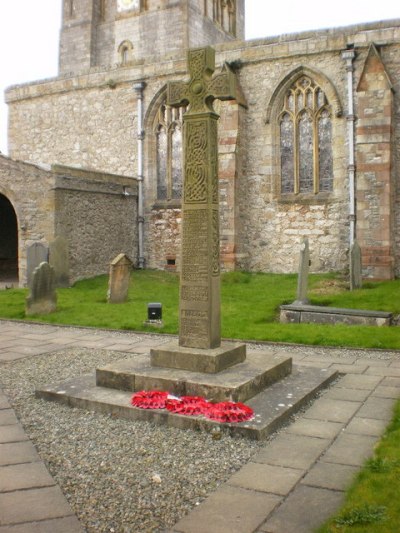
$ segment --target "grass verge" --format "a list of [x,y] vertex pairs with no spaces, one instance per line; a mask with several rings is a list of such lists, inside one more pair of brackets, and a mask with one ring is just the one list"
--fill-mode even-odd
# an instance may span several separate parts
[[400,402],[396,403],[392,420],[376,449],[372,458],[368,460],[361,471],[356,477],[353,484],[346,493],[346,502],[336,515],[330,518],[323,526],[318,529],[316,533],[392,533],[400,531],[400,507],[399,496],[400,456]]
[[[297,275],[233,272],[222,275],[221,292],[222,336],[226,338],[334,346],[391,349],[400,349],[400,329],[384,327],[308,324],[280,324],[278,320],[279,305],[294,301],[296,293]],[[179,278],[176,274],[158,271],[133,271],[127,303],[110,305],[106,300],[108,277],[102,276],[78,282],[70,289],[58,289],[58,302],[57,311],[49,315],[25,317],[25,299],[28,293],[26,289],[14,289],[0,292],[0,317],[5,318],[33,320],[51,323],[117,329],[129,329],[139,331],[156,331],[150,326],[143,325],[147,315],[147,305],[151,302],[161,302],[163,309],[163,328],[155,330],[164,333],[178,333]],[[349,292],[339,275],[310,275],[309,286],[309,296],[312,304],[387,311],[400,315],[400,280],[365,284],[363,289]]]

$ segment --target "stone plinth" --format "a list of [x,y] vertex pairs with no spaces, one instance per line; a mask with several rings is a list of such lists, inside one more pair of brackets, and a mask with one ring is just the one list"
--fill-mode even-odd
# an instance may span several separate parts
[[227,342],[222,342],[218,348],[208,349],[198,349],[179,346],[176,341],[150,350],[151,365],[161,367],[172,368],[197,372],[212,373],[217,373],[227,368],[242,362],[246,359],[246,345]]
[[393,318],[392,313],[379,311],[351,309],[318,306],[306,305],[298,305],[292,304],[290,305],[284,305],[280,307],[280,321],[283,323],[311,323],[334,324],[341,323],[349,325],[391,326]]
[[131,359],[118,361],[96,370],[96,382],[97,386],[135,392],[143,390],[163,390],[178,396],[201,396],[214,401],[223,401],[228,400],[245,402],[269,386],[290,374],[293,360],[289,357],[256,352],[249,355],[245,361],[234,366],[214,374],[206,374],[200,371],[194,372],[186,370],[156,367],[149,365],[149,360],[147,356],[142,356]]

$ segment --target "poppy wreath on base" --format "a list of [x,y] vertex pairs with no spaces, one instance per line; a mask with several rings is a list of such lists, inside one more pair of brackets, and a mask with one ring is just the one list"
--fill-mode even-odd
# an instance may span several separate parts
[[132,394],[131,403],[134,407],[145,409],[166,409],[172,413],[190,416],[202,416],[221,423],[234,423],[243,422],[249,420],[254,416],[254,412],[251,408],[240,402],[224,402],[214,403],[207,401],[204,397],[188,396],[183,396],[179,398],[171,395],[167,392],[159,391],[142,391]]

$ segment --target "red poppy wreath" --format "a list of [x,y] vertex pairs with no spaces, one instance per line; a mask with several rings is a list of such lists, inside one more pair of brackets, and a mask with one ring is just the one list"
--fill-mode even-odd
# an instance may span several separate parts
[[154,391],[142,391],[132,394],[131,403],[134,407],[145,409],[166,409],[172,413],[190,416],[202,416],[221,423],[234,423],[243,422],[249,420],[254,416],[254,412],[251,408],[240,402],[224,402],[214,403],[207,401],[204,397],[188,396],[183,396],[179,398],[162,391],[152,390]]

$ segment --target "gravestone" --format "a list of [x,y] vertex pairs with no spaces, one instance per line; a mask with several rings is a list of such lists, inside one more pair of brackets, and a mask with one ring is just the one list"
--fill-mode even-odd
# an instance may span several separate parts
[[[211,106],[214,100],[231,100],[236,98],[236,82],[234,73],[226,66],[220,74],[213,76],[215,68],[215,52],[211,47],[189,50],[188,55],[189,82],[168,82],[167,103],[173,107],[188,106],[188,111],[183,115],[184,163],[184,178],[182,208],[181,273],[180,282],[179,337],[179,350],[172,349],[168,354],[166,350],[151,350],[151,364],[157,366],[170,366],[195,370],[197,366],[204,368],[205,353],[200,350],[217,350],[214,360],[219,362],[211,364],[208,371],[213,372],[221,370],[223,366],[229,366],[245,360],[245,345],[236,346],[233,350],[221,346],[220,317],[219,196],[218,171],[218,139],[217,122],[219,117]],[[193,362],[188,368],[189,360]]]
[[26,315],[41,314],[46,314],[56,311],[57,297],[55,289],[55,275],[54,270],[47,262],[43,262],[33,271],[32,282],[30,289],[30,294],[26,300]]
[[33,275],[34,270],[43,262],[48,262],[48,254],[49,254],[47,246],[39,242],[35,242],[27,248],[27,281],[28,287],[31,287]]
[[55,271],[55,287],[70,287],[69,270],[69,261],[68,244],[65,238],[61,236],[57,236],[49,245],[49,263]]
[[356,239],[350,249],[350,290],[353,290],[362,288],[362,262],[361,249]]
[[121,253],[112,261],[110,265],[109,280],[107,300],[110,303],[121,303],[127,300],[131,272],[133,263],[126,254]]
[[310,262],[309,240],[305,238],[302,243],[300,247],[299,269],[298,274],[297,296],[295,302],[292,303],[295,305],[305,305],[309,303],[307,296],[308,288],[308,281]]

